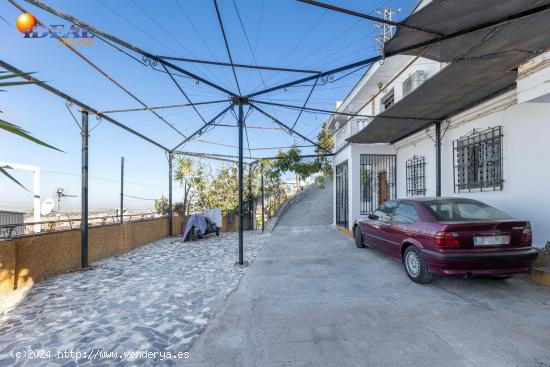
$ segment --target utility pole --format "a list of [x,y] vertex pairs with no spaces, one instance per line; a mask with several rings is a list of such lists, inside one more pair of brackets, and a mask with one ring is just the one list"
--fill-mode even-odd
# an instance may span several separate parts
[[[372,24],[377,28],[377,34],[372,38],[377,42],[379,46],[378,50],[380,55],[383,55],[384,48],[384,44],[392,38],[395,26],[391,25],[387,23],[382,23],[376,22]],[[373,10],[374,12],[380,15],[384,20],[388,21],[392,21],[393,15],[399,13],[401,9],[385,8]]]
[[123,210],[124,202],[124,157],[121,157],[121,174],[120,203],[120,221],[121,225],[123,223],[124,209]]
[[82,142],[82,158],[81,187],[82,191],[81,196],[81,268],[87,268],[89,264],[88,261],[88,143],[89,133],[88,116],[89,114],[87,110],[82,110],[82,124],[81,128]]

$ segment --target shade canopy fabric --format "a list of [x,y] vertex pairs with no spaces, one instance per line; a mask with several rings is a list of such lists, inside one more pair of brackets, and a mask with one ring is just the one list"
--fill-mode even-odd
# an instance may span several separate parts
[[[495,95],[514,85],[517,77],[517,66],[550,47],[550,8],[540,13],[437,43],[423,50],[419,49],[405,53],[411,55],[421,55],[434,60],[451,63],[388,109],[376,117],[361,131],[347,140],[353,143],[387,143],[394,142],[423,128],[432,121],[440,121],[467,108],[480,101]],[[550,4],[550,0],[489,0],[485,1],[473,0],[435,0],[405,19],[404,23],[446,35],[474,26],[483,24],[544,5]],[[386,45],[385,52],[391,52],[436,37],[429,34],[408,29],[400,29]]]
[[[535,52],[548,48],[549,43],[547,35],[550,28],[550,11],[545,11],[537,14],[526,16],[522,18],[432,44],[422,56],[434,60],[445,62],[451,62],[461,58],[484,57],[492,55],[519,51],[528,52]],[[550,0],[434,0],[427,5],[405,19],[402,23],[431,31],[444,36],[474,27],[483,25],[543,6],[550,6]],[[408,28],[399,28],[393,38],[385,44],[384,50],[386,54],[438,37],[428,33],[416,31]],[[422,47],[404,53],[411,55],[419,55],[422,51]]]

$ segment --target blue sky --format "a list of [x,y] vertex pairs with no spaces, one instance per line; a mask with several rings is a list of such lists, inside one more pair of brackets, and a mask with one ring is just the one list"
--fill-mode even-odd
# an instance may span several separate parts
[[[289,0],[235,0],[253,52],[249,48],[232,0],[218,0],[234,62],[319,70],[325,70],[376,55],[372,22]],[[156,1],[134,0],[90,0],[86,1],[50,0],[48,4],[75,16],[155,54],[222,61],[228,60],[212,1],[204,0],[170,0]],[[64,153],[51,151],[0,131],[0,160],[41,166],[42,171],[42,199],[52,196],[57,187],[64,187],[68,193],[80,194],[80,133],[63,100],[35,86],[17,86],[0,95],[2,118],[24,127],[36,136],[61,149]],[[141,107],[136,102],[66,48],[52,39],[24,39],[14,26],[19,10],[4,0],[0,5],[0,13],[11,25],[0,20],[0,58],[24,71],[36,72],[36,76],[99,110]],[[145,198],[157,198],[168,193],[167,160],[162,150],[104,121],[92,130],[90,138],[90,208],[112,208],[118,206],[120,157],[125,156],[126,193]],[[95,38],[93,46],[81,46],[77,48],[150,106],[186,103],[166,74],[152,70]],[[148,111],[111,115],[120,121],[169,147],[176,146],[183,138]],[[275,126],[256,112],[252,112],[247,119],[250,148],[285,147],[294,144],[294,138],[279,130],[251,128]],[[236,154],[237,128],[217,127],[180,149],[187,151]],[[330,109],[348,93],[364,69],[342,79],[315,89],[308,106]],[[300,74],[240,69],[237,74],[243,94],[305,76]],[[378,7],[401,8],[396,19],[403,19],[416,4],[416,0],[331,0],[332,4],[370,14]],[[0,176],[0,209],[31,208],[32,195]],[[230,68],[176,62],[179,66],[233,91],[236,87]],[[160,110],[161,114],[185,134],[194,132],[202,123],[191,108]],[[226,99],[226,95],[194,80],[177,77],[193,102]],[[261,99],[297,105],[302,104],[309,91],[307,86],[274,92]],[[304,113],[297,125],[297,130],[313,139],[327,115]],[[19,2],[45,24],[70,24],[20,0]],[[267,107],[264,109],[292,126],[297,116],[297,111]],[[198,107],[207,120],[225,108],[225,103]],[[150,208],[153,202],[126,198],[127,208]],[[32,181],[30,174],[14,172],[14,176],[31,189]],[[252,156],[273,156],[278,150],[252,150]],[[65,200],[66,208],[78,209],[81,201],[77,198]],[[234,117],[228,112],[221,121],[225,124],[235,124]],[[213,170],[220,168],[220,163],[209,161]],[[93,127],[99,122],[91,115],[89,124]],[[181,191],[174,184],[176,201]],[[72,110],[79,119],[78,110],[73,106]],[[312,148],[304,148],[304,153],[310,153]],[[297,138],[297,144],[308,144]]]

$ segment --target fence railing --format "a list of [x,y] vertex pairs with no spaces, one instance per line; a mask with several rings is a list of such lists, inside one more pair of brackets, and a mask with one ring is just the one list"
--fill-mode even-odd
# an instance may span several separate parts
[[339,128],[339,129],[334,136],[334,151],[338,150],[341,147],[346,144],[346,139],[357,133],[363,129],[373,118],[354,118],[349,121],[343,126]]
[[[40,233],[44,233],[81,228],[82,220],[81,218],[67,218],[48,221],[34,222],[30,222],[15,224],[0,225],[0,240],[8,240],[20,236],[35,234],[34,225],[39,224],[41,225],[42,229]],[[112,215],[108,216],[88,217],[88,223],[89,227],[115,224],[119,224],[121,221],[119,215]],[[152,219],[166,217],[149,211],[148,213],[141,213],[127,214],[123,215],[123,223],[142,221]]]

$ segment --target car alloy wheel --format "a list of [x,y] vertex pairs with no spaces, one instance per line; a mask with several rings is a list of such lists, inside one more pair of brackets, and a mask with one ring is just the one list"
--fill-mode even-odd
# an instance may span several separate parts
[[407,253],[405,261],[406,269],[407,271],[412,277],[417,278],[421,272],[421,268],[420,261],[417,254],[416,253],[411,251]]
[[420,250],[414,246],[409,246],[405,249],[403,261],[406,273],[409,278],[413,281],[417,283],[422,284],[428,283],[433,280],[433,275],[429,271],[428,267],[423,258],[422,254]]

